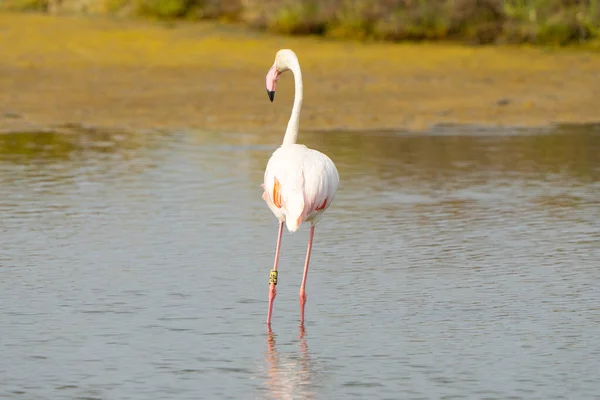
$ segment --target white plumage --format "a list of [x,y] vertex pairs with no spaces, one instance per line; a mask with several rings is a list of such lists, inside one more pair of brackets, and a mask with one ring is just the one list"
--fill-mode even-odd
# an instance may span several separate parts
[[[275,216],[281,221],[285,221],[289,232],[295,232],[303,222],[310,222],[314,225],[321,219],[324,211],[329,207],[333,200],[339,184],[339,174],[332,160],[324,154],[300,144],[290,144],[279,147],[270,158],[264,175],[265,201]],[[280,195],[279,199],[273,198]]]

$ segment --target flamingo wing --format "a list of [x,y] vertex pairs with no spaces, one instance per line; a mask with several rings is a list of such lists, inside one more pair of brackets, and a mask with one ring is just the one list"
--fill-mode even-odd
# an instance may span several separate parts
[[274,152],[268,163],[265,173],[263,187],[265,191],[263,197],[271,210],[280,221],[286,221],[287,228],[292,232],[296,231],[305,220],[309,220],[314,224],[320,219],[320,215],[327,209],[333,200],[339,184],[339,175],[335,166],[331,159],[324,154],[301,145],[294,144],[282,146]]

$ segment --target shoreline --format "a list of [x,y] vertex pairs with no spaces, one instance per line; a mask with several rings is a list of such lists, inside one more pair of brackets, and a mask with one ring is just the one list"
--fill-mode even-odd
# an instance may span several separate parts
[[[435,123],[423,129],[372,127],[365,129],[332,128],[324,129],[300,129],[305,133],[312,134],[345,133],[355,135],[383,135],[408,136],[419,135],[442,136],[449,134],[456,136],[501,136],[530,135],[542,135],[554,133],[560,130],[567,130],[572,132],[591,128],[600,130],[600,119],[599,121],[555,123],[544,125],[503,125],[460,123]],[[282,135],[285,130],[285,126],[281,129],[276,128],[258,131],[252,130],[232,131],[228,130],[185,127],[180,126],[150,127],[106,125],[93,125],[82,123],[71,123],[51,125],[37,125],[29,122],[12,124],[0,125],[0,135],[27,134],[99,134],[112,135],[145,134],[149,133],[162,134],[185,131],[189,132],[202,131],[209,133],[245,134],[252,133],[262,133],[270,135]]]
[[344,130],[399,130],[422,131],[441,124],[523,127],[548,127],[558,124],[598,123],[600,119],[600,53],[569,49],[551,50],[529,47],[473,47],[449,44],[400,44],[335,41],[311,37],[284,37],[252,32],[213,23],[178,24],[168,27],[163,23],[123,20],[6,13],[0,13],[0,46],[3,50],[3,63],[0,67],[0,131],[76,124],[99,127],[122,127],[126,129],[198,129],[239,132],[284,131],[293,98],[293,80],[291,75],[281,77],[275,102],[270,104],[264,91],[264,78],[277,50],[285,47],[294,49],[299,56],[304,78],[304,102],[300,128],[309,131]]

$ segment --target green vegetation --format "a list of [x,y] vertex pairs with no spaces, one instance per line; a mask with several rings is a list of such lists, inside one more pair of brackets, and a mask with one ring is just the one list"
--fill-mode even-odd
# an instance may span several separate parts
[[508,43],[565,44],[590,40],[600,34],[600,11],[597,0],[395,0],[323,0],[283,1],[274,6],[263,0],[246,0],[245,5],[254,11],[248,19],[242,15],[242,20],[258,28],[285,33],[310,33],[345,38],[400,40],[459,40],[474,43]]
[[6,0],[4,1],[0,0],[0,10],[26,11],[42,11],[46,12],[48,10],[49,0]]
[[[64,0],[4,0],[0,5],[4,9],[60,12],[63,3],[85,3],[79,10],[102,10],[108,13],[169,19],[216,19],[241,22],[261,30],[286,34],[314,34],[340,38],[366,39],[400,41],[441,40],[458,40],[476,44],[495,43],[523,43],[563,45],[588,41],[600,35],[600,0],[284,0],[278,1],[264,0]],[[71,4],[69,9],[77,8]]]

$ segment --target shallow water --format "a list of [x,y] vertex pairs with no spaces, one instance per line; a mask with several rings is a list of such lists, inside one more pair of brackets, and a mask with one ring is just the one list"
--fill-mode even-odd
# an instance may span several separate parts
[[304,330],[299,328],[298,294],[308,229],[284,237],[272,335],[266,333],[268,277],[273,257],[277,225],[261,198],[260,184],[265,163],[281,136],[187,132],[24,134],[0,135],[0,318],[0,397],[4,399],[289,399],[338,398],[401,399],[586,399],[599,398],[600,360],[600,131],[597,127],[559,128],[551,132],[439,129],[426,136],[386,133],[303,133],[301,141],[328,153],[338,166],[342,182],[337,198],[317,228],[307,288],[307,322]]

